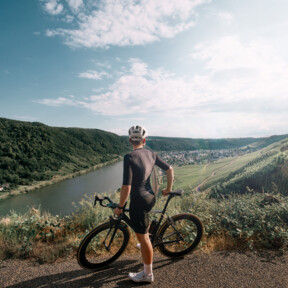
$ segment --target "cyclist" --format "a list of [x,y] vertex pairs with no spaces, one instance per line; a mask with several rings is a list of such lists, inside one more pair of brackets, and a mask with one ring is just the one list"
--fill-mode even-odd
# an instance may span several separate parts
[[117,208],[113,209],[116,215],[121,215],[123,207],[130,196],[130,205],[129,210],[132,226],[135,232],[140,245],[142,257],[144,265],[144,271],[137,273],[129,273],[129,278],[135,282],[154,282],[154,277],[152,269],[153,255],[153,248],[149,236],[149,219],[148,212],[151,210],[155,203],[155,194],[151,187],[150,180],[150,176],[155,165],[166,171],[167,179],[167,188],[162,190],[162,194],[165,196],[169,194],[172,190],[173,179],[174,175],[173,169],[169,164],[164,161],[155,153],[144,148],[146,140],[147,132],[145,128],[138,125],[139,126],[132,126],[129,130],[129,140],[133,147],[133,151],[125,155],[124,160],[123,182],[120,193],[120,200]]

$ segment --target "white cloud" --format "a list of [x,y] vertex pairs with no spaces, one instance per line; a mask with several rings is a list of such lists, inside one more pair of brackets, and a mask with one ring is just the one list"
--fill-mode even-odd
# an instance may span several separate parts
[[74,20],[74,16],[68,15],[66,15],[63,19],[64,22],[68,23],[72,23]]
[[217,70],[234,69],[244,68],[261,70],[263,68],[267,68],[266,65],[271,64],[276,60],[275,66],[279,67],[279,61],[283,63],[283,61],[276,54],[272,46],[266,42],[258,40],[246,43],[242,43],[238,36],[227,36],[218,39],[215,41],[200,43],[195,48],[196,52],[192,54],[192,57],[197,60],[205,61],[205,65],[206,69],[217,71]]
[[[202,102],[202,99],[196,95],[193,97],[195,93],[193,90],[193,83],[187,82],[180,78],[174,77],[170,74],[160,69],[156,70],[148,69],[147,64],[135,59],[130,59],[130,72],[119,77],[114,83],[110,85],[106,91],[89,97],[89,100],[85,99],[82,100],[59,98],[55,100],[51,99],[45,99],[37,102],[46,105],[70,105],[74,104],[88,109],[92,111],[103,115],[116,116],[129,115],[136,114],[143,115],[148,112],[162,112],[166,110],[171,111],[175,109],[186,110]],[[92,79],[99,79],[99,74],[95,71],[88,71],[80,76]]]
[[93,61],[93,63],[99,67],[107,69],[111,69],[111,65],[110,64],[106,62],[104,63],[105,62],[100,62],[97,60]]
[[53,37],[58,34],[54,32],[56,31],[48,30],[46,32],[46,36],[51,37]]
[[147,64],[142,62],[137,59],[132,59],[130,60],[131,66],[131,73],[136,76],[143,76],[147,74]]
[[[60,29],[48,30],[47,36],[53,36],[57,35],[64,38],[66,44],[72,47],[106,47],[112,45],[122,46],[133,45],[141,45],[159,40],[162,38],[170,38],[181,32],[186,30],[193,26],[193,17],[196,7],[210,1],[211,0],[172,0],[168,1],[164,0],[104,0],[99,1],[90,1],[93,5],[89,7],[87,3],[83,13],[78,14],[78,29]],[[71,8],[77,11],[82,4],[78,1],[67,0]],[[53,8],[57,4],[56,0],[49,0],[54,4]]]
[[192,55],[194,60],[202,61],[206,70],[205,77],[199,77],[206,83],[209,88],[228,100],[232,98],[245,99],[260,99],[264,100],[275,101],[275,98],[279,100],[287,100],[288,92],[287,82],[288,72],[288,63],[278,55],[277,50],[269,43],[257,39],[247,43],[242,43],[238,37],[223,37],[213,42],[203,43],[196,46],[195,51]]
[[108,73],[104,71],[99,72],[92,70],[88,70],[90,71],[84,72],[79,74],[79,78],[85,78],[90,79],[99,80],[103,79],[103,77],[109,78],[111,77]]
[[34,100],[33,102],[41,104],[48,106],[58,107],[61,106],[65,105],[72,106],[77,106],[77,101],[73,100],[74,96],[72,98],[70,95],[70,98],[60,97],[56,99],[50,99]]
[[[187,130],[197,131],[196,135],[215,137],[222,135],[229,137],[236,135],[247,136],[248,130],[251,136],[272,134],[275,129],[285,131],[288,121],[288,88],[287,84],[288,72],[288,63],[280,57],[273,45],[259,40],[244,42],[238,37],[223,37],[212,42],[202,43],[196,46],[191,56],[193,60],[203,65],[203,72],[190,77],[181,77],[161,69],[151,69],[148,64],[138,59],[133,58],[128,61],[129,66],[124,67],[117,79],[104,90],[96,90],[94,95],[81,99],[45,99],[38,102],[47,105],[72,105],[84,108],[101,115],[113,117],[158,117],[162,119],[169,118],[169,130],[177,132],[172,124],[174,120],[186,135],[191,135]],[[101,77],[97,71],[90,70],[81,76],[97,80]],[[198,128],[199,121],[201,124]]]
[[223,11],[216,13],[216,17],[223,23],[227,25],[233,24],[232,23],[234,20],[234,15],[231,13]]
[[[228,39],[224,38],[212,43],[204,43],[197,46],[192,56],[194,60],[203,61],[207,71],[203,74],[188,78],[181,78],[161,69],[152,69],[145,63],[138,59],[131,59],[129,63],[130,69],[123,69],[128,72],[122,73],[111,85],[107,87],[105,92],[101,91],[85,100],[78,100],[77,105],[84,107],[99,114],[113,116],[152,113],[174,113],[184,115],[188,115],[200,110],[209,113],[254,113],[284,113],[288,108],[288,89],[287,85],[288,69],[287,63],[278,57],[271,47],[263,43],[257,42],[242,44],[239,39]],[[92,70],[79,74],[79,77],[98,80],[109,75],[105,72],[98,72]]]
[[44,6],[44,10],[48,13],[52,15],[56,15],[60,14],[63,10],[64,9],[63,5],[59,3],[61,1],[59,0],[46,0]]
[[66,0],[70,8],[74,13],[78,13],[81,6],[83,6],[83,1],[81,0]]

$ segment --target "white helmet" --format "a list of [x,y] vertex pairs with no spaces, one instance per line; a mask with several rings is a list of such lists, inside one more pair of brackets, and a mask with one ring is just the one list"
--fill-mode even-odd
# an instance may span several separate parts
[[129,130],[129,139],[131,139],[133,141],[141,141],[147,137],[147,130],[145,128],[138,125],[136,126],[132,126]]

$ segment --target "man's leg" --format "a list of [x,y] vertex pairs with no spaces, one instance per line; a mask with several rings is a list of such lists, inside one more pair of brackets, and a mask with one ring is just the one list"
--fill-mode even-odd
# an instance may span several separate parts
[[149,233],[143,234],[136,233],[137,238],[141,246],[141,253],[142,255],[143,263],[147,265],[151,265],[153,261],[153,248],[149,237]]
[[153,248],[151,242],[149,238],[149,234],[140,234],[136,233],[137,238],[141,245],[141,249],[142,257],[144,265],[144,271],[142,271],[138,273],[129,273],[129,277],[132,281],[137,282],[148,282],[150,283],[154,281],[154,276],[152,270],[153,252]]

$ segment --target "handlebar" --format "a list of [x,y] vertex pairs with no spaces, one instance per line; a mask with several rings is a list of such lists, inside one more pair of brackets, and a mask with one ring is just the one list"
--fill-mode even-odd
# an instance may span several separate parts
[[[113,209],[114,209],[119,205],[115,203],[107,196],[103,197],[102,197],[96,194],[95,196],[94,203],[93,207],[97,206],[96,205],[98,201],[102,207],[107,207]],[[167,205],[171,198],[172,198],[175,196],[183,196],[181,195],[185,192],[184,191],[183,189],[178,189],[173,191],[172,191],[167,195],[169,195]],[[126,207],[127,201],[124,206],[123,212],[124,211],[130,211],[126,209]],[[109,202],[106,204],[102,202],[107,201]]]
[[[95,196],[94,203],[93,207],[95,207],[98,201],[102,207],[107,207],[113,209],[117,207],[117,204],[115,203],[108,197],[107,196],[103,197],[96,195]],[[106,204],[102,202],[106,201],[110,202]]]

